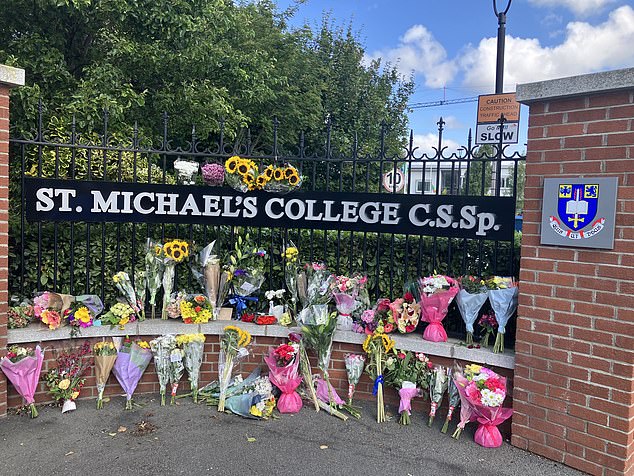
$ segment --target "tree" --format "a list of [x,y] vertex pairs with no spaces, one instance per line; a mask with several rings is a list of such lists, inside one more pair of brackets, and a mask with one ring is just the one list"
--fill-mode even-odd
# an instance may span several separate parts
[[[468,187],[468,195],[490,195],[489,190],[492,183],[493,169],[491,159],[495,159],[495,150],[493,146],[489,144],[479,146],[474,152],[469,166]],[[466,184],[464,193],[467,193]],[[484,183],[483,180],[483,169],[484,171]]]

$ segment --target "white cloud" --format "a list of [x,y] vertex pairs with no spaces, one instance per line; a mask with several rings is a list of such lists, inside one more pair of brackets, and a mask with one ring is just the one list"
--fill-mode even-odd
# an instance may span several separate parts
[[533,4],[537,6],[550,7],[561,7],[566,8],[578,15],[583,16],[593,13],[614,2],[616,0],[528,0]]
[[445,128],[448,129],[463,129],[464,125],[459,119],[454,116],[443,116],[443,120],[445,121]]
[[[424,134],[414,134],[413,141],[414,148],[418,148],[414,153],[414,157],[420,157],[424,153],[429,157],[433,157],[437,154],[436,150],[438,146],[438,133],[430,133]],[[456,154],[461,145],[450,139],[443,139],[442,146],[447,148],[443,150],[443,157],[450,157],[454,152]]]
[[[543,47],[537,39],[527,39],[508,36],[506,43],[505,66],[505,91],[514,90],[516,84],[568,76],[634,65],[634,49],[630,47],[634,42],[634,9],[629,6],[623,6],[611,12],[608,18],[604,23],[594,26],[586,22],[572,22],[567,25],[565,40],[559,45],[552,47]],[[459,60],[460,67],[464,72],[464,84],[475,89],[481,89],[495,83],[496,38],[485,38],[475,47],[469,47]]]
[[408,76],[412,73],[424,75],[425,85],[429,87],[442,87],[453,79],[457,70],[457,66],[454,61],[448,60],[446,50],[423,25],[414,25],[403,35],[398,46],[392,49],[376,51],[368,56],[370,60],[381,58],[382,60],[395,65],[404,76]]

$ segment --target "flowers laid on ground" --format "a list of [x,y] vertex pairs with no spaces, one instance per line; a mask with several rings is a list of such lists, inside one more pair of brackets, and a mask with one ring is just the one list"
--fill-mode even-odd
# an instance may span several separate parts
[[456,296],[456,302],[462,318],[465,323],[467,332],[466,341],[467,345],[473,345],[474,324],[478,316],[479,311],[487,299],[486,287],[484,281],[473,276],[463,276],[460,280],[460,290]]
[[399,423],[402,425],[408,425],[412,422],[410,418],[411,412],[411,400],[417,396],[422,395],[422,391],[428,387],[429,370],[431,363],[424,354],[407,351],[397,351],[395,356],[391,355],[386,359],[385,370],[385,383],[398,391],[400,398],[399,410],[400,416]]
[[457,283],[453,278],[442,275],[434,275],[419,279],[419,291],[421,298],[422,320],[429,323],[424,332],[423,339],[435,342],[447,342],[447,335],[442,325],[442,321],[447,313],[449,305],[459,290]]
[[299,367],[301,373],[304,381],[304,385],[317,412],[320,408],[313,383],[311,364],[307,353],[306,344],[301,333],[290,332],[289,335],[289,341],[298,345]]
[[463,369],[457,368],[454,372],[453,377],[461,398],[461,420],[453,436],[458,438],[468,421],[478,420],[479,425],[474,437],[474,441],[483,447],[499,447],[502,443],[502,437],[497,426],[512,416],[512,409],[502,407],[506,394],[506,379],[487,368],[474,364],[470,364]]
[[202,177],[205,184],[212,186],[219,186],[223,184],[225,176],[225,170],[222,164],[211,162],[203,165],[201,168]]
[[143,374],[152,358],[152,353],[147,342],[140,340],[133,342],[127,336],[120,348],[119,348],[116,361],[112,371],[126,394],[126,402],[125,409],[130,411],[133,407],[132,400],[132,396]]
[[38,385],[43,359],[43,352],[39,345],[34,349],[26,348],[19,346],[10,346],[6,356],[0,359],[0,367],[8,379],[13,385],[22,398],[25,404],[29,406],[31,418],[35,418],[39,415],[35,404],[34,396]]
[[208,322],[213,316],[213,310],[211,305],[207,298],[201,294],[200,294],[182,299],[179,304],[181,317],[186,324],[196,324]]
[[446,433],[448,430],[449,423],[452,419],[453,414],[455,410],[460,404],[460,394],[453,378],[453,372],[449,368],[448,377],[448,403],[449,407],[444,424],[441,430],[442,433]]
[[360,379],[364,369],[366,358],[364,355],[354,354],[346,354],[344,361],[345,363],[348,381],[348,392],[347,396],[348,400],[348,405],[352,405],[353,396],[357,385]]
[[363,349],[368,355],[368,362],[366,366],[366,371],[374,381],[374,385],[373,394],[377,396],[377,422],[381,423],[386,421],[383,393],[383,388],[384,378],[383,374],[387,358],[387,354],[394,348],[394,341],[385,334],[376,332],[368,336],[363,344]]
[[158,378],[161,401],[161,406],[165,405],[166,394],[167,386],[171,379],[171,359],[172,351],[177,348],[176,338],[172,335],[165,335],[152,340],[149,343],[154,360],[154,364]]
[[[144,305],[143,301],[139,299],[140,295],[133,285],[128,273],[122,271],[117,273],[113,277],[113,282],[118,290],[127,302],[127,303],[135,312],[137,319],[141,320],[145,319]],[[142,285],[145,290],[145,280],[143,280]]]
[[302,380],[299,370],[300,360],[298,356],[299,350],[299,343],[284,343],[269,351],[269,355],[264,358],[269,370],[269,378],[272,384],[276,386],[282,393],[277,402],[277,406],[280,413],[298,413],[302,407],[302,399],[296,391]]
[[429,382],[429,393],[431,404],[428,422],[428,426],[431,427],[435,418],[438,409],[441,403],[448,386],[448,378],[447,369],[437,365],[432,371]]
[[63,402],[62,413],[76,409],[75,400],[79,397],[81,389],[85,382],[85,374],[92,364],[90,343],[87,341],[79,348],[61,352],[56,359],[56,368],[49,370],[46,376],[46,382],[50,392],[54,400]]
[[125,325],[136,320],[136,314],[133,308],[125,303],[119,302],[110,307],[110,308],[106,313],[101,316],[102,324],[110,325],[112,327],[116,326],[123,331]]
[[250,333],[235,326],[226,326],[221,341],[218,370],[219,368],[219,374],[220,392],[218,404],[218,410],[224,413],[225,409],[226,392],[230,382],[234,364],[238,358],[244,357],[249,354],[245,347],[251,342],[251,337]]
[[488,298],[497,320],[498,328],[495,342],[493,350],[493,353],[504,352],[504,340],[506,324],[515,312],[518,305],[518,288],[516,283],[513,278],[494,276],[486,281]]
[[7,315],[8,319],[7,321],[7,325],[9,329],[14,329],[27,327],[33,318],[34,314],[33,305],[26,302],[24,302],[17,306],[13,306],[9,307]]
[[146,251],[144,259],[145,269],[145,282],[149,295],[149,301],[151,308],[151,316],[153,320],[155,318],[156,296],[162,284],[162,277],[164,269],[164,262],[162,258],[163,254],[163,247],[148,238],[146,245]]
[[187,371],[191,391],[194,402],[198,403],[199,376],[203,358],[205,338],[205,334],[196,333],[194,334],[185,334],[176,336],[176,343],[183,351],[183,362],[184,366]]
[[113,342],[103,342],[97,342],[93,347],[96,384],[98,393],[97,402],[97,409],[103,409],[103,395],[107,381],[117,358],[117,350]]
[[163,302],[162,319],[167,319],[167,307],[169,304],[174,284],[175,272],[175,268],[177,264],[181,263],[189,257],[189,243],[178,239],[169,241],[164,244],[160,253],[164,263],[163,278],[162,278],[164,294]]

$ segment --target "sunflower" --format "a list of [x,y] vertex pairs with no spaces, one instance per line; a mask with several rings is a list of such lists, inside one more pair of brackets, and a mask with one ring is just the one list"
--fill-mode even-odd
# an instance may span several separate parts
[[155,245],[154,250],[156,256],[160,256],[163,250],[163,248],[159,245]]
[[233,174],[235,173],[237,168],[238,162],[242,160],[240,157],[236,156],[231,156],[225,163],[225,169],[226,169],[228,173]]
[[275,168],[274,173],[273,171],[273,176],[276,181],[279,181],[283,179],[284,177],[284,169],[280,168]]
[[293,167],[292,166],[288,166],[284,171],[284,175],[287,179],[291,177],[293,174],[297,174],[297,170]]
[[171,257],[172,252],[172,248],[174,244],[173,240],[168,242],[163,245],[163,252],[166,257]]
[[250,166],[249,161],[241,159],[237,164],[237,173],[243,176],[244,177],[249,172],[250,168]]
[[273,177],[274,171],[274,167],[271,165],[270,165],[266,167],[263,173],[264,176],[266,177],[267,181],[272,179]]
[[263,175],[259,175],[256,180],[256,183],[260,188],[264,186],[268,182],[267,178]]
[[299,184],[300,178],[298,174],[297,173],[293,173],[292,175],[288,177],[288,182],[291,186],[295,186]]
[[186,258],[188,256],[189,252],[189,245],[187,242],[183,241],[181,241],[180,246],[181,246],[181,250],[184,254],[184,258]]
[[245,174],[242,179],[245,184],[250,185],[254,183],[255,182],[255,178],[250,174]]

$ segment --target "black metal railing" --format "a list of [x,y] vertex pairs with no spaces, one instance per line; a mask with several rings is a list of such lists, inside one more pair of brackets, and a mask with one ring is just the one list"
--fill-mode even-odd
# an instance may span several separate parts
[[[10,216],[10,294],[22,297],[31,296],[34,291],[46,289],[72,294],[95,293],[107,301],[117,295],[110,278],[118,270],[142,270],[146,239],[183,238],[203,246],[213,240],[219,240],[226,251],[231,250],[237,229],[229,225],[125,223],[27,222],[25,215],[24,179],[29,176],[75,180],[99,180],[117,182],[174,183],[173,162],[178,158],[199,161],[222,161],[235,154],[253,159],[257,163],[290,163],[296,166],[304,178],[302,189],[317,194],[328,191],[350,193],[403,193],[413,195],[507,195],[516,199],[518,190],[518,170],[525,158],[517,152],[507,154],[507,147],[500,144],[484,151],[473,144],[470,131],[466,146],[450,152],[443,143],[444,120],[438,121],[438,143],[429,154],[416,147],[413,131],[398,150],[386,144],[387,123],[381,124],[376,151],[364,151],[355,134],[347,151],[334,150],[331,139],[335,127],[329,120],[320,134],[302,134],[294,146],[278,140],[279,120],[272,120],[272,143],[267,147],[253,143],[249,128],[230,141],[225,137],[222,122],[218,136],[200,139],[193,127],[191,137],[176,146],[169,135],[167,114],[163,118],[163,129],[158,145],[154,145],[134,127],[128,140],[110,131],[109,116],[104,112],[102,132],[93,134],[79,133],[74,121],[67,130],[45,131],[40,107],[37,131],[30,137],[10,138],[11,185]],[[283,286],[283,264],[279,253],[284,242],[294,241],[304,261],[323,261],[337,274],[360,272],[368,274],[372,297],[400,295],[406,282],[436,272],[451,275],[518,275],[519,241],[501,241],[334,230],[261,228],[244,227],[260,245],[269,249],[268,288]],[[387,171],[405,178],[404,190],[398,191],[397,180],[392,180],[392,189],[387,191],[381,183]],[[460,335],[465,329],[458,315],[451,315],[446,322],[450,335]],[[190,273],[182,267],[177,277],[180,286],[191,289],[195,284]],[[516,215],[514,207],[506,213]]]

